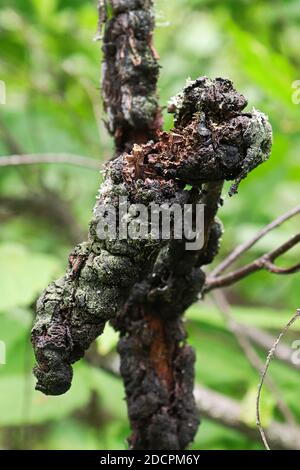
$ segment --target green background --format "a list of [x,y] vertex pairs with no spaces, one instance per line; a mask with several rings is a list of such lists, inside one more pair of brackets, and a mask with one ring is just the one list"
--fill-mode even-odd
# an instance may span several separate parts
[[[66,449],[124,449],[129,430],[121,381],[83,361],[76,365],[72,390],[62,397],[46,397],[35,391],[31,371],[33,360],[29,338],[36,298],[48,282],[64,272],[67,256],[74,243],[85,235],[101,176],[97,171],[63,164],[0,167],[0,339],[6,343],[6,365],[0,365],[0,448]],[[300,157],[299,152],[300,106],[293,103],[293,82],[300,78],[300,1],[157,0],[155,46],[161,57],[160,94],[163,105],[182,88],[186,79],[203,75],[230,77],[238,89],[248,97],[250,109],[253,105],[268,114],[274,130],[274,144],[270,160],[253,172],[240,186],[239,194],[231,199],[224,192],[224,205],[219,213],[225,228],[219,262],[237,244],[250,238],[259,228],[298,203],[300,194]],[[101,43],[93,41],[97,27],[96,3],[88,0],[3,0],[0,9],[0,79],[6,83],[7,103],[0,106],[0,154],[62,152],[83,155],[102,162],[112,154],[113,144],[105,129],[100,95]],[[197,350],[196,382],[240,401],[245,422],[255,427],[255,394],[260,375],[249,364],[209,295],[205,302],[193,306],[187,314],[187,325],[191,342]],[[299,275],[279,277],[261,271],[226,291],[233,313],[240,322],[268,330],[276,336],[300,304]],[[204,419],[192,448],[199,449],[251,449],[262,448],[259,438],[250,440],[242,434]],[[299,372],[274,360],[270,373],[280,389],[282,396],[296,417],[300,420],[299,389]],[[299,216],[273,232],[248,253],[240,263],[244,263],[273,248],[295,233],[299,224]],[[281,417],[271,392],[267,390],[262,401],[264,425]],[[102,354],[114,355],[117,335],[108,327],[97,345]],[[294,264],[299,258],[299,250],[295,249],[282,259],[282,265]],[[300,336],[300,322],[285,339],[288,345]],[[171,117],[165,113],[165,127],[172,127]],[[59,222],[56,214],[61,206],[64,222]],[[23,207],[16,208],[15,200],[27,202]],[[267,351],[257,351],[263,360]],[[69,212],[73,221],[65,220]]]

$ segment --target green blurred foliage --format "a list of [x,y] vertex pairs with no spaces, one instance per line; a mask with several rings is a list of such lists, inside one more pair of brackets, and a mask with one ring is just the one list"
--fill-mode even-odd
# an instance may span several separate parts
[[[73,243],[65,237],[65,227],[57,229],[47,211],[39,215],[26,211],[16,213],[2,202],[4,198],[40,197],[50,192],[66,203],[85,234],[101,176],[96,172],[65,165],[47,165],[21,167],[2,167],[0,173],[0,339],[7,345],[7,365],[0,365],[0,448],[66,449],[126,449],[125,439],[129,432],[122,385],[119,380],[82,362],[77,365],[72,390],[62,397],[46,397],[35,391],[31,370],[33,359],[29,341],[35,299],[47,282],[63,272],[67,255]],[[161,57],[160,95],[163,104],[183,86],[187,77],[195,78],[200,75],[230,77],[253,105],[268,114],[274,130],[274,145],[271,159],[248,177],[241,185],[239,195],[231,199],[224,193],[224,205],[220,213],[225,229],[219,261],[239,243],[247,239],[264,224],[289,209],[299,201],[300,158],[298,150],[300,142],[300,106],[292,103],[292,81],[299,79],[300,4],[297,0],[277,1],[255,0],[227,1],[205,0],[156,0],[155,45]],[[96,2],[73,0],[3,0],[0,9],[0,80],[6,81],[7,105],[0,105],[0,154],[58,152],[81,154],[104,162],[112,152],[113,145],[105,130],[100,94],[101,47],[93,39],[97,29]],[[254,424],[254,394],[259,378],[249,364],[214,306],[209,301],[191,308],[187,314],[190,339],[197,352],[196,376],[198,382],[241,401],[244,422]],[[299,275],[278,278],[267,273],[258,273],[228,290],[235,316],[240,322],[278,333],[299,304]],[[218,424],[204,420],[192,447],[196,449],[260,449],[262,445]],[[298,374],[284,365],[274,361],[271,372],[293,412],[300,419]],[[267,237],[246,255],[242,262],[246,262],[279,244],[296,231],[300,220],[296,218]],[[108,327],[96,346],[103,355],[114,352],[117,337]],[[273,398],[266,393],[262,405],[264,423],[278,416]],[[283,263],[296,263],[300,251],[295,249],[283,259]],[[165,127],[172,127],[171,117],[165,113]],[[300,333],[296,324],[294,336]]]

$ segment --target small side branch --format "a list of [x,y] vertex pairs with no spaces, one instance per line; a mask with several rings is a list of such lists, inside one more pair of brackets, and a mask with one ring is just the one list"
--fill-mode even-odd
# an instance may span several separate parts
[[300,204],[289,211],[280,216],[264,227],[252,238],[239,246],[231,252],[229,256],[227,257],[212,271],[211,276],[213,277],[217,277],[236,261],[240,257],[260,240],[270,232],[274,229],[281,225],[288,220],[299,214],[300,214]]
[[275,274],[279,274],[283,275],[297,273],[300,269],[300,262],[288,268],[282,268],[275,265],[274,261],[295,246],[300,242],[300,232],[287,241],[274,250],[258,258],[254,261],[229,274],[217,277],[212,276],[208,277],[204,288],[204,292],[208,292],[214,289],[229,286],[243,279],[249,275],[260,270],[266,270]]
[[99,170],[100,166],[99,162],[90,158],[78,155],[66,153],[47,153],[43,154],[18,154],[7,156],[0,156],[0,167],[15,166],[50,163],[51,164],[68,164],[94,170]]
[[[213,293],[213,298],[220,312],[224,318],[227,324],[229,329],[235,337],[241,349],[244,353],[251,366],[260,373],[264,365],[247,335],[240,330],[230,311],[230,306],[223,292],[219,290]],[[284,399],[279,388],[271,376],[266,378],[266,385],[276,399],[277,406],[285,421],[292,426],[296,426],[296,420],[293,414]]]
[[264,444],[267,450],[270,450],[270,448],[265,431],[264,430],[261,423],[260,410],[260,399],[263,385],[266,378],[269,366],[274,356],[277,347],[281,339],[288,330],[292,325],[300,316],[300,310],[298,309],[296,313],[286,325],[282,331],[278,336],[273,346],[269,352],[265,365],[262,371],[261,380],[258,386],[258,391],[256,401],[256,421]]

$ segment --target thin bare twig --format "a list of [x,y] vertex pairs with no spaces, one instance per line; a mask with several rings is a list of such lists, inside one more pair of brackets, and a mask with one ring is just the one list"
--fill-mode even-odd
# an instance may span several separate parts
[[300,242],[300,232],[274,250],[258,258],[254,261],[228,274],[217,277],[209,276],[204,287],[204,292],[208,292],[214,289],[231,285],[251,274],[257,271],[264,269],[275,274],[280,274],[282,275],[294,273],[300,270],[300,262],[288,268],[281,268],[273,264],[275,260],[295,246]]
[[[229,304],[226,297],[222,291],[215,291],[212,295],[215,302],[220,312],[226,321],[231,332],[232,332],[250,364],[254,369],[260,373],[264,364],[255,350],[247,336],[240,331],[238,323],[234,319],[231,313]],[[276,400],[278,408],[286,421],[289,425],[294,426],[296,425],[296,420],[290,409],[285,402],[277,385],[270,376],[266,378],[266,383],[269,389],[274,396]]]
[[277,338],[273,346],[270,350],[268,354],[266,362],[261,375],[261,380],[258,386],[258,391],[256,401],[256,422],[260,432],[262,440],[267,450],[270,450],[270,447],[263,427],[262,427],[260,415],[260,400],[262,388],[267,374],[270,363],[273,358],[278,344],[283,336],[292,325],[297,319],[300,315],[300,308],[296,313],[286,325]]
[[[202,386],[196,385],[194,392],[197,406],[202,416],[221,424],[229,428],[234,429],[242,433],[250,439],[256,440],[258,436],[257,430],[243,421],[241,405],[238,401],[215,391]],[[266,430],[266,434],[269,441],[274,449],[283,449],[287,450],[294,449],[300,449],[300,430],[298,426],[294,426],[276,421],[272,421]]]
[[43,154],[20,154],[5,156],[0,157],[0,167],[11,166],[16,166],[38,164],[51,163],[58,164],[56,163],[64,164],[62,163],[78,166],[89,169],[95,170],[99,170],[100,166],[99,162],[90,158],[78,155],[66,153],[47,153]]
[[217,277],[229,267],[235,261],[243,254],[271,231],[279,226],[296,215],[300,214],[300,204],[289,211],[283,214],[261,229],[254,237],[242,244],[237,247],[211,272],[211,277]]
[[[274,343],[275,337],[267,332],[249,325],[244,325],[240,323],[236,323],[237,330],[242,332],[254,344],[266,351],[269,351]],[[300,369],[300,364],[291,360],[291,352],[290,347],[284,344],[279,344],[276,351],[275,355],[276,359],[284,363],[290,367],[299,371]]]
[[[26,154],[26,150],[23,147],[15,137],[13,133],[3,120],[0,117],[0,136],[6,147],[8,152],[12,155],[17,155]],[[30,178],[27,172],[21,167],[17,167],[16,171],[17,171],[24,184],[30,192],[31,188],[31,183]]]

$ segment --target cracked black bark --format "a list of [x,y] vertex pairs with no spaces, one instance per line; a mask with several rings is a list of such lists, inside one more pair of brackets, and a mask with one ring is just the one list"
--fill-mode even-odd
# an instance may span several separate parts
[[132,0],[128,1],[112,0],[108,1],[100,0],[99,7],[99,29],[105,22],[105,29],[103,39],[103,49],[104,57],[102,79],[102,90],[104,105],[107,115],[107,128],[114,137],[117,151],[130,150],[134,143],[144,143],[151,139],[156,139],[156,130],[162,126],[161,111],[159,107],[156,86],[159,72],[158,55],[153,45],[152,38],[154,26],[154,15],[152,11],[152,0]]
[[[153,18],[151,11],[152,1],[133,0],[129,2],[111,0],[110,6],[111,19],[101,16],[106,22],[104,39],[105,67],[103,82],[104,97],[108,114],[108,128],[115,138],[118,157],[108,164],[105,181],[100,190],[90,227],[88,241],[76,247],[69,259],[69,267],[64,277],[49,286],[38,302],[37,317],[32,336],[37,362],[35,373],[38,379],[37,388],[48,394],[62,394],[70,387],[72,376],[71,364],[80,358],[93,340],[102,332],[105,322],[110,320],[121,335],[118,348],[121,358],[121,372],[125,386],[128,411],[132,429],[130,445],[134,449],[184,449],[192,440],[199,425],[193,394],[194,365],[194,353],[186,343],[182,319],[183,312],[201,293],[205,278],[202,267],[211,262],[217,252],[222,231],[220,224],[215,218],[220,202],[223,180],[235,180],[230,193],[236,192],[240,180],[268,157],[271,146],[271,129],[264,114],[254,110],[250,113],[242,112],[247,103],[245,98],[233,89],[231,81],[222,79],[210,80],[204,77],[188,84],[181,93],[171,100],[169,110],[175,114],[175,127],[170,133],[154,132],[161,124],[155,88],[158,67],[151,41]],[[99,239],[96,230],[103,205],[109,203],[118,208],[119,196],[127,196],[130,202],[180,204],[201,202],[205,204],[205,244],[201,250],[188,252],[185,248],[185,240],[119,240]],[[142,112],[144,119],[136,118],[136,111]],[[142,87],[137,86],[137,80],[141,73]],[[144,66],[153,73],[143,75]],[[193,186],[191,191],[184,190],[187,183]],[[153,136],[155,140],[145,144]]]

